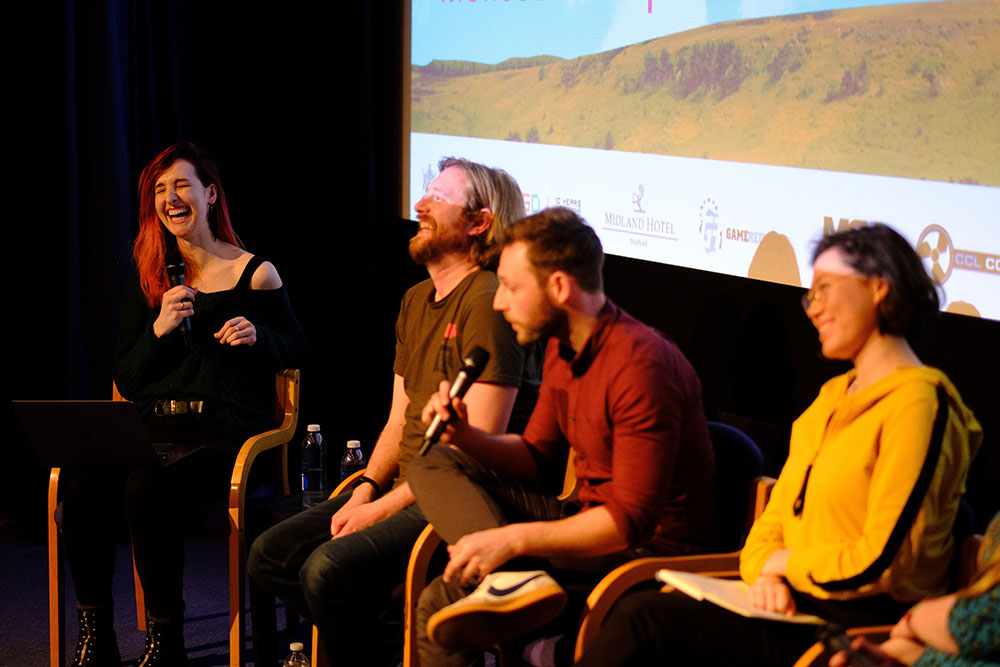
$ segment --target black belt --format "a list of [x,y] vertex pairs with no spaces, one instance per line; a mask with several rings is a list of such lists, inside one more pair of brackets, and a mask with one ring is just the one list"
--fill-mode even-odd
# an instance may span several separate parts
[[201,414],[203,410],[203,400],[174,400],[162,399],[157,401],[154,406],[154,414],[158,416],[185,414],[191,413],[196,414]]

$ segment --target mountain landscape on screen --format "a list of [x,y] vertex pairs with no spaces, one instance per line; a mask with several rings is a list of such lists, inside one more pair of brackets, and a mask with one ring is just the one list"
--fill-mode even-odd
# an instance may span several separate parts
[[437,60],[412,68],[411,130],[420,132],[777,165],[994,186],[1000,186],[1000,123],[995,121],[1000,102],[1000,0],[962,0],[835,10],[719,23],[572,60],[548,56],[511,59],[497,65]]

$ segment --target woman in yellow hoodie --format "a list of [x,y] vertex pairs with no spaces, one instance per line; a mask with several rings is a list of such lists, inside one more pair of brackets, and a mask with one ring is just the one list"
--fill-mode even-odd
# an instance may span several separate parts
[[[951,532],[969,465],[982,439],[981,428],[943,372],[923,365],[909,343],[939,307],[937,290],[908,241],[887,226],[877,224],[826,236],[813,252],[813,284],[802,300],[806,313],[816,328],[824,357],[852,361],[853,369],[825,383],[815,401],[793,424],[789,454],[764,513],[752,528],[740,557],[740,572],[757,607],[782,613],[809,612],[846,626],[891,623],[914,601],[945,593],[953,544]],[[789,664],[815,640],[812,627],[762,620],[750,620],[676,593],[636,596],[622,604],[581,664],[644,664],[655,657],[659,664]],[[605,653],[599,645],[616,634]]]

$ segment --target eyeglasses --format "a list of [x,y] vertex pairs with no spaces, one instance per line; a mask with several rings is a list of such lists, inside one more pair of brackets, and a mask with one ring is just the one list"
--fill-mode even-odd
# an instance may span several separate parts
[[850,278],[864,280],[869,277],[858,273],[853,273],[849,274],[827,274],[822,276],[817,284],[804,293],[801,298],[801,304],[804,310],[808,312],[811,305],[816,302],[823,302],[827,292],[832,284]]

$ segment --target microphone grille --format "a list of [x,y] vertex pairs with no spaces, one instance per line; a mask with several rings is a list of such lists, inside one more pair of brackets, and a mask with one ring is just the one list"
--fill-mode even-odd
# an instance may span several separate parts
[[463,363],[467,369],[475,369],[477,374],[483,370],[490,357],[490,353],[481,346],[474,346],[463,359]]

